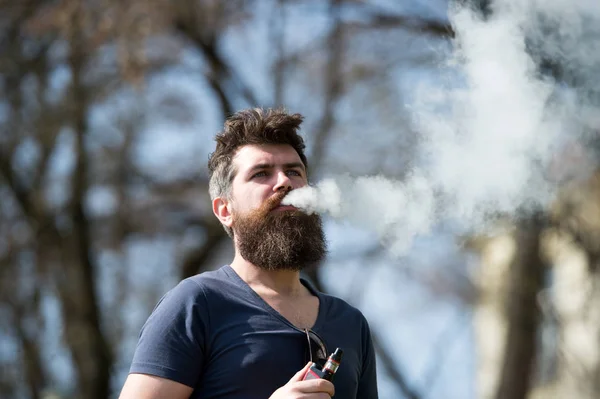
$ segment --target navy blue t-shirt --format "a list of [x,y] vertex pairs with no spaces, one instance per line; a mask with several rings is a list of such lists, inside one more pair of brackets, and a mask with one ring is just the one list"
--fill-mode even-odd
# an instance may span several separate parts
[[[274,391],[288,382],[291,377],[307,363],[308,344],[305,332],[292,324],[269,305],[239,277],[228,264],[215,271],[205,272],[184,280],[163,296],[142,328],[130,372],[154,375],[175,381],[194,388],[192,399],[267,399]],[[368,324],[361,312],[342,300],[319,292],[302,279],[303,283],[320,301],[318,317],[312,329],[323,339],[329,355],[337,346],[344,351],[342,361],[334,379],[336,399],[377,399],[377,390],[375,356]]]

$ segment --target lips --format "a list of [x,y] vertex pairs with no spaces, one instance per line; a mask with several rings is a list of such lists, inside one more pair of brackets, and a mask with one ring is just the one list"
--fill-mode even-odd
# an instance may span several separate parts
[[280,204],[273,209],[276,210],[297,210],[297,208],[291,205],[282,205]]
[[267,205],[270,210],[276,210],[274,209],[282,210],[289,209],[291,210],[296,208],[290,205],[282,205],[281,203],[286,195],[288,194],[290,190],[286,190],[288,191],[282,191],[275,194],[274,196],[267,200]]

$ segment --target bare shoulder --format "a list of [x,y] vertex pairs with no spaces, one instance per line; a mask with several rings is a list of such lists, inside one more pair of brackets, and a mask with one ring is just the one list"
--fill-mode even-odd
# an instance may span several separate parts
[[188,399],[192,393],[193,389],[186,385],[167,379],[145,374],[132,373],[128,375],[126,381],[118,399]]

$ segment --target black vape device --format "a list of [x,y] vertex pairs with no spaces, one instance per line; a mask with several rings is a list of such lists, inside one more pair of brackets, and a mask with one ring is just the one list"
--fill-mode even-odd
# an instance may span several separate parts
[[343,353],[342,349],[336,348],[335,352],[331,354],[322,368],[321,368],[315,363],[313,363],[305,375],[303,380],[317,379],[324,379],[332,381],[341,361]]

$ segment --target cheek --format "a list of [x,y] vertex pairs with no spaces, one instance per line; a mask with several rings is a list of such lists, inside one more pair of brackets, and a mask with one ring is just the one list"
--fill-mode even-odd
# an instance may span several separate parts
[[308,182],[302,178],[295,181],[294,182],[294,188],[301,188],[308,185]]
[[264,199],[257,193],[250,192],[240,193],[235,198],[231,205],[233,213],[241,214],[245,214],[259,207],[262,203]]

